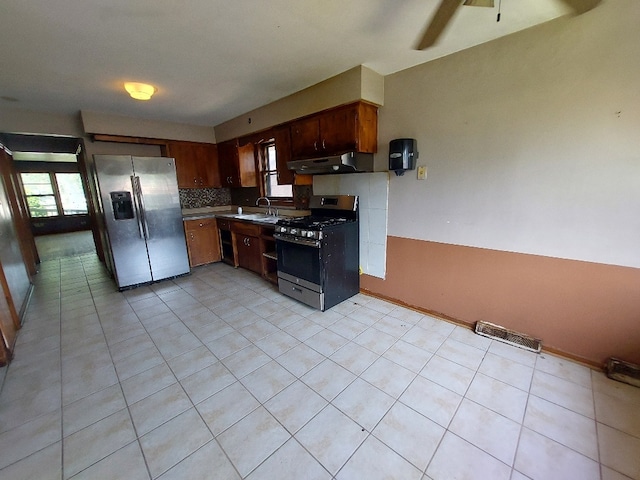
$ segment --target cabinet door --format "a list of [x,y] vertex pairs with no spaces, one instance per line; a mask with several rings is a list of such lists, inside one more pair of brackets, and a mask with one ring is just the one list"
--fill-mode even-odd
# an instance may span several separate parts
[[196,166],[196,172],[202,183],[202,187],[208,187],[219,188],[221,185],[218,164],[218,159],[217,146],[214,144],[206,144],[198,144],[195,150]]
[[167,143],[167,154],[176,159],[176,171],[179,188],[196,188],[217,187],[221,187],[218,171],[218,165],[217,147],[213,144],[190,142],[180,142],[176,141]]
[[185,231],[187,238],[187,242],[190,264],[192,267],[220,261],[220,248],[216,223],[215,219],[204,219],[200,220],[193,220],[185,221]]
[[246,187],[253,187],[257,186],[256,164],[255,155],[255,147],[254,143],[246,143],[246,144],[238,146],[238,162],[239,186]]
[[375,153],[377,149],[377,106],[360,102],[329,110],[291,123],[291,154],[293,159],[298,159],[340,154],[351,150],[366,153]]
[[243,268],[250,270],[259,274],[262,274],[262,258],[260,247],[260,241],[258,237],[250,236],[239,233],[236,233],[235,237],[236,239],[237,257],[238,265]]
[[278,177],[278,184],[293,184],[294,178],[293,171],[287,168],[287,162],[291,160],[291,139],[289,126],[274,128],[274,137],[276,153],[276,157]]
[[189,144],[185,142],[168,142],[167,147],[167,154],[175,159],[177,180],[179,188],[195,188],[199,187],[198,182],[198,176],[196,172],[196,165],[192,154],[192,150]]
[[237,139],[227,141],[217,144],[218,148],[218,160],[221,185],[227,187],[240,187],[240,178],[238,170],[238,148]]
[[296,159],[312,157],[318,154],[321,146],[320,135],[320,122],[318,117],[314,116],[306,119],[292,122],[290,131],[291,137],[291,149],[292,157]]
[[319,119],[321,140],[321,147],[323,151],[333,154],[342,153],[355,150],[357,146],[357,106],[348,107],[334,110],[321,115]]

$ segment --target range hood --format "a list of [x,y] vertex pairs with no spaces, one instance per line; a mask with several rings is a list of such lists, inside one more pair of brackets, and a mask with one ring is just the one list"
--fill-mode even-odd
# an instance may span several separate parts
[[289,170],[293,170],[297,173],[304,174],[329,174],[367,172],[373,172],[373,153],[368,153],[348,152],[341,155],[336,155],[324,157],[296,160],[287,162],[287,166]]

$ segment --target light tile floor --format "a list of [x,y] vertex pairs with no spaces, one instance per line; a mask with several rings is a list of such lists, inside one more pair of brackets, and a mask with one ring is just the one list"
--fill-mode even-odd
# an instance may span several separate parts
[[12,365],[3,369],[4,381],[0,397],[0,478],[5,479],[327,479],[481,479],[602,480],[640,479],[640,389],[609,380],[601,373],[552,355],[537,355],[474,335],[472,331],[360,294],[322,314],[279,294],[275,288],[253,274],[221,264],[197,268],[190,276],[118,293],[94,254],[43,262]]

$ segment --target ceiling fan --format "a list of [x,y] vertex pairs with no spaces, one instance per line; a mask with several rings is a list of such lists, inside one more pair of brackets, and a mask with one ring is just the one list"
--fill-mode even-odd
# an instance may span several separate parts
[[[441,0],[440,4],[436,10],[420,41],[415,47],[416,50],[423,50],[434,45],[443,32],[457,10],[461,6],[476,6],[494,8],[494,0]],[[561,0],[574,10],[574,14],[581,14],[595,7],[602,0]],[[498,13],[498,22],[500,19],[500,13]]]

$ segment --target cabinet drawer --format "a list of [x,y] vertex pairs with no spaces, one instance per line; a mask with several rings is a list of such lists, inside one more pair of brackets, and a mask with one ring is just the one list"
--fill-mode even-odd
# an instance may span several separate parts
[[184,222],[185,226],[185,230],[189,231],[202,228],[216,228],[216,218],[205,218],[203,219],[191,220],[187,220]]
[[241,222],[231,222],[231,230],[234,232],[248,235],[252,236],[256,236],[256,237],[260,235],[260,226],[253,224]]
[[219,218],[217,218],[217,225],[218,229],[223,230],[230,230],[230,221],[225,219]]

